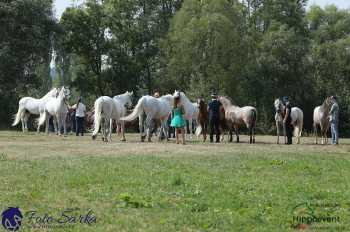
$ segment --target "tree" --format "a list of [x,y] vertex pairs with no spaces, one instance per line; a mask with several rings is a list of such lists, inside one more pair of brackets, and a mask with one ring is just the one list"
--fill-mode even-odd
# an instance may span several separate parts
[[0,93],[1,97],[0,104],[4,106],[0,114],[1,122],[8,124],[10,119],[9,114],[15,112],[17,106],[18,98],[28,94],[39,97],[50,88],[49,73],[48,67],[51,59],[52,43],[52,36],[56,28],[55,22],[52,13],[52,0],[9,0],[0,2],[0,76]]
[[167,64],[166,72],[176,85],[175,87],[185,90],[194,95],[208,94],[212,89],[216,89],[230,95],[239,96],[239,79],[246,57],[243,17],[239,8],[239,3],[236,1],[229,2],[224,0],[212,1],[202,1],[190,0],[184,2],[182,7],[174,17],[167,40],[165,44]]
[[[85,4],[85,8],[69,8],[63,13],[60,24],[64,32],[61,35],[59,44],[64,48],[66,54],[75,53],[81,58],[86,68],[86,72],[92,71],[96,80],[97,87],[96,90],[103,96],[105,87],[102,78],[102,58],[106,53],[107,47],[107,43],[105,35],[106,30],[105,15],[102,3],[96,0],[88,0]],[[67,57],[62,57],[63,59],[67,59]]]

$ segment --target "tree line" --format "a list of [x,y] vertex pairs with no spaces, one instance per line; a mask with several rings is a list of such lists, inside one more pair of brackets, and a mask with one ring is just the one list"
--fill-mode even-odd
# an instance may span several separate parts
[[[156,89],[164,93],[172,92],[176,89],[181,89],[194,100],[201,95],[209,99],[212,90],[232,98],[237,105],[255,105],[258,110],[258,127],[262,133],[272,133],[274,125],[274,113],[273,102],[276,97],[289,96],[293,104],[304,110],[306,131],[312,131],[312,114],[314,107],[321,104],[326,96],[337,95],[341,109],[340,128],[342,136],[347,136],[350,128],[350,91],[350,12],[332,5],[322,8],[316,5],[306,8],[307,0],[242,0],[87,0],[84,5],[67,8],[59,20],[55,19],[52,12],[52,0],[8,0],[0,2],[0,37],[0,103],[3,109],[0,113],[1,123],[5,128],[10,125],[10,115],[16,112],[17,103],[20,97],[29,95],[38,97],[54,85],[66,85],[71,87],[75,96],[82,95],[90,107],[96,97],[103,95],[115,95],[128,90],[133,90],[137,97],[151,93]],[[50,63],[53,53],[55,58],[55,80],[50,79]]]

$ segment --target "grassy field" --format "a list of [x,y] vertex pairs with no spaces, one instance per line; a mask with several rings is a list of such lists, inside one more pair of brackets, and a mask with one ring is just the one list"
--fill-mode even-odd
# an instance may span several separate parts
[[[127,134],[127,142],[120,142],[115,134],[113,143],[105,144],[99,139],[93,142],[89,136],[81,137],[70,136],[66,137],[49,136],[3,131],[0,135],[0,206],[2,210],[10,206],[17,207],[26,215],[23,220],[21,231],[180,231],[293,231],[297,230],[314,231],[350,231],[350,140],[341,140],[339,146],[312,145],[313,139],[303,138],[303,144],[290,146],[274,144],[276,138],[268,136],[257,136],[257,144],[237,143],[209,144],[194,140],[184,146],[169,142],[140,143],[137,134]],[[77,222],[77,216],[86,214],[90,209],[97,222],[89,224]],[[53,217],[53,221],[45,220],[45,215]],[[60,224],[56,218],[68,219]],[[64,211],[70,208],[75,208],[73,212]],[[241,141],[249,141],[243,136]],[[37,213],[28,214],[29,210]]]

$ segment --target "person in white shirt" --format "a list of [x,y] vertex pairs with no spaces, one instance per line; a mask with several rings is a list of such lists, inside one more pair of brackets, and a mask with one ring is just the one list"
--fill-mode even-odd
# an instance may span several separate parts
[[76,136],[80,135],[78,134],[80,133],[82,137],[84,133],[84,121],[86,110],[86,106],[82,103],[82,99],[80,96],[77,103],[75,106],[72,107],[74,108],[76,112],[75,111],[76,125]]

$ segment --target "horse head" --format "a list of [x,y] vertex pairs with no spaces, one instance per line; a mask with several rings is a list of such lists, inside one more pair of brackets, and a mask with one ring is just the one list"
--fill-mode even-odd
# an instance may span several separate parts
[[182,97],[181,96],[181,92],[177,90],[175,90],[173,96],[173,97],[178,98]]
[[70,96],[70,92],[69,88],[67,88],[63,86],[62,86],[59,92],[57,97],[58,97],[65,100],[66,98],[67,100]]
[[129,92],[128,90],[125,94],[126,98],[126,105],[129,109],[130,108],[132,107],[132,103],[133,91]]
[[202,98],[198,98],[197,100],[197,104],[200,111],[205,110],[207,110],[207,106],[205,100]]
[[276,113],[279,113],[280,114],[284,111],[283,106],[282,100],[281,98],[277,98],[274,103],[274,105]]
[[219,95],[218,100],[223,106],[225,108],[232,105],[231,101],[226,97],[224,96],[220,96]]
[[49,93],[48,93],[50,97],[57,97],[58,92],[59,94],[59,89],[55,88],[51,89]]

